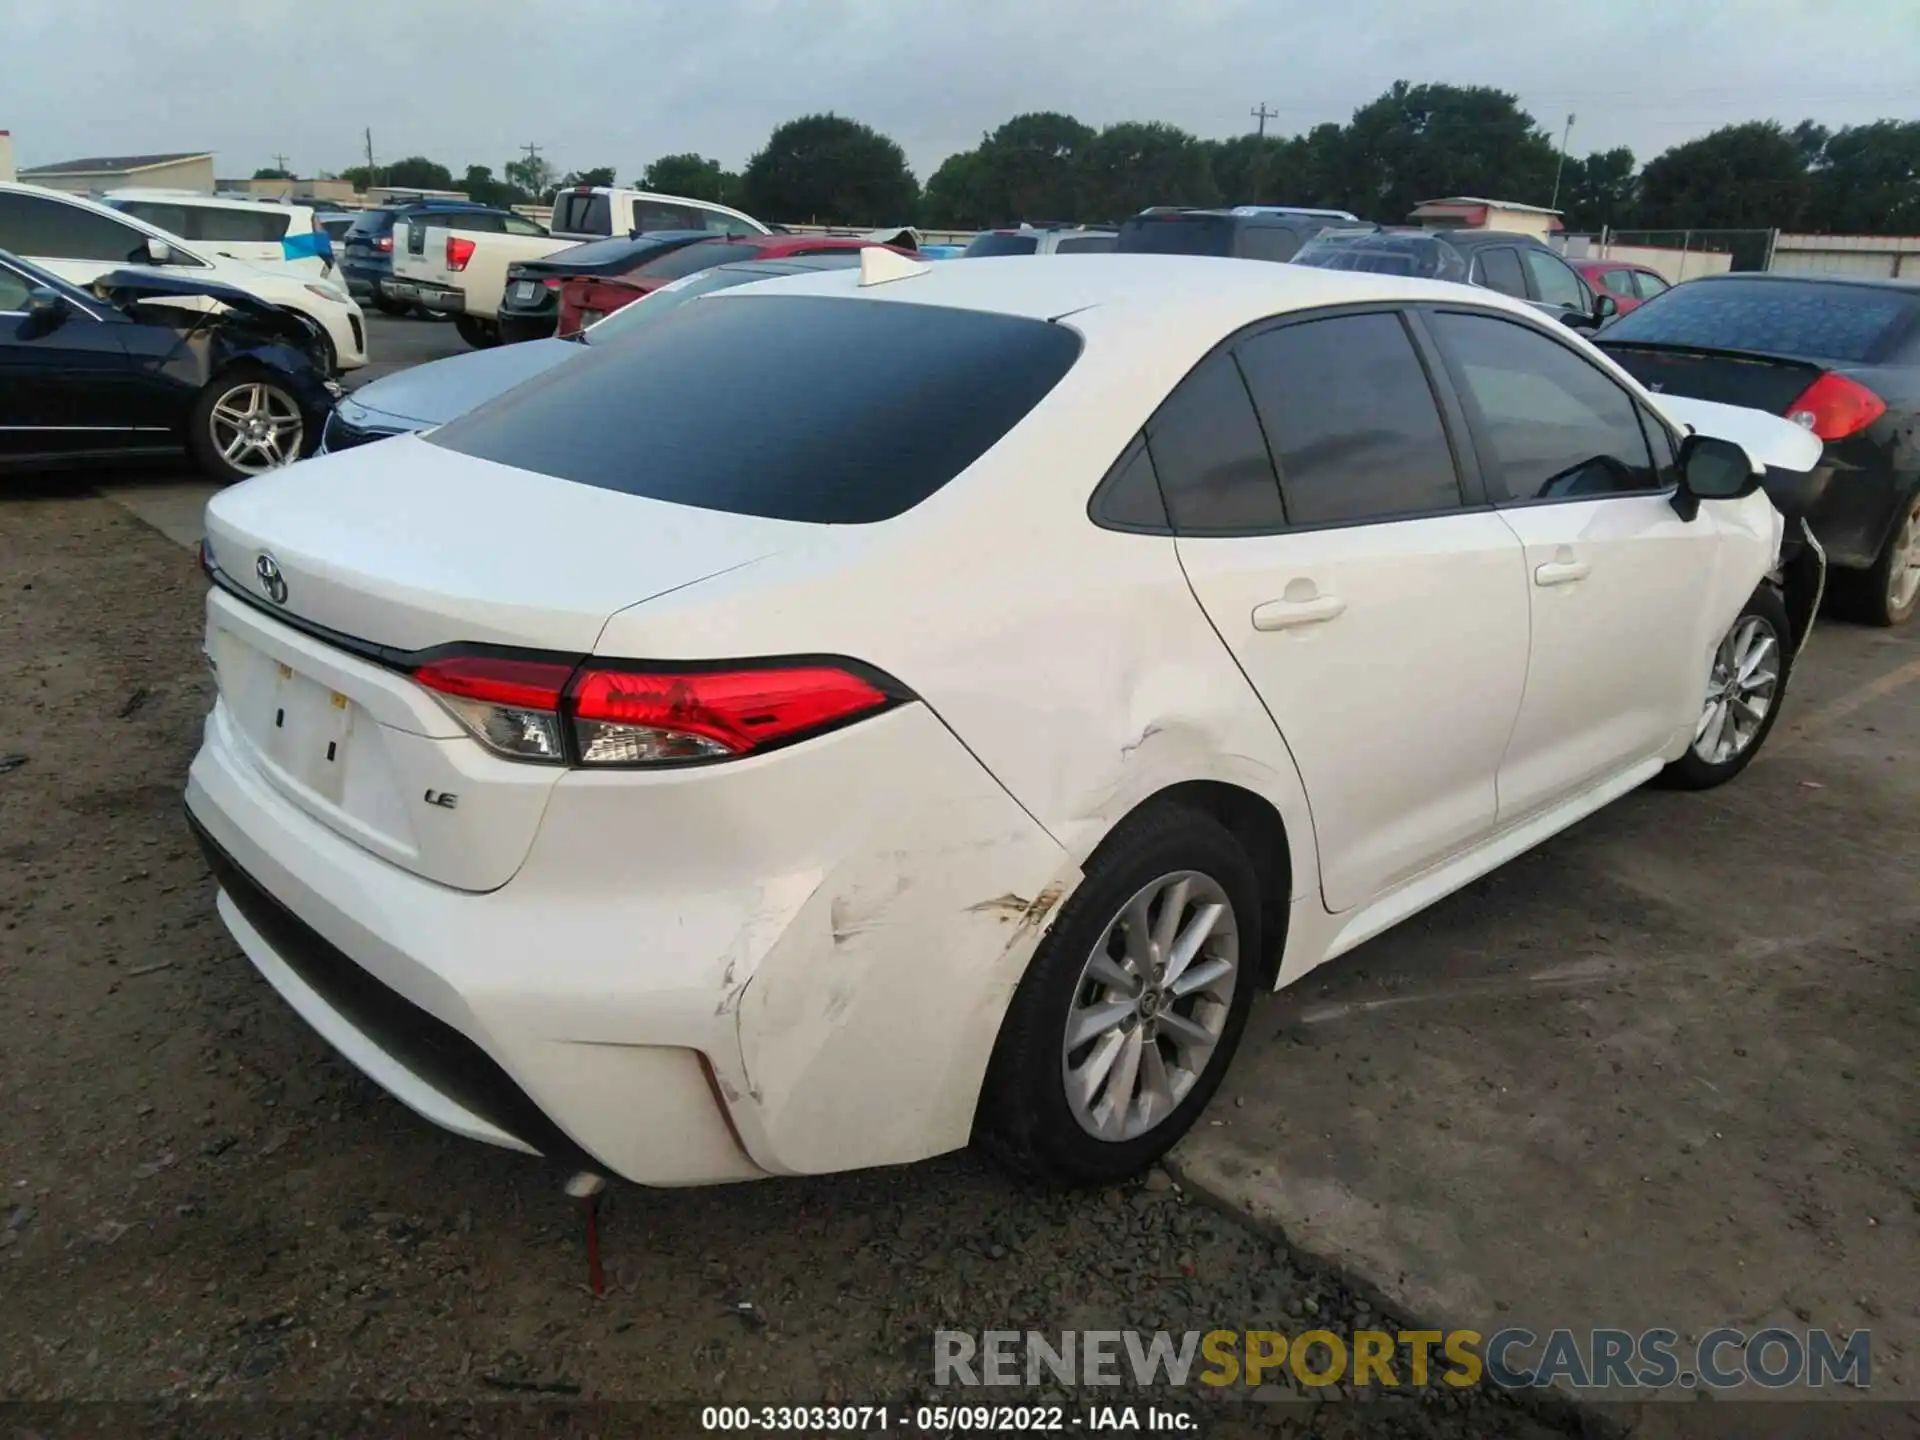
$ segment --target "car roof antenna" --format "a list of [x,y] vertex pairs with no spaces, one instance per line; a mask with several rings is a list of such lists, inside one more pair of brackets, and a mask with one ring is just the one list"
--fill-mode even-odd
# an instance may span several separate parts
[[915,277],[929,272],[932,267],[930,263],[915,260],[892,250],[874,244],[861,249],[859,284],[862,288]]

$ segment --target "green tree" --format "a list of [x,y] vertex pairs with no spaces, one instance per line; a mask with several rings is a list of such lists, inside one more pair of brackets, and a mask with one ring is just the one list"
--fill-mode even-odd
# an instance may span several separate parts
[[1474,195],[1544,205],[1550,197],[1557,158],[1556,147],[1512,94],[1488,87],[1396,82],[1378,98],[1357,110],[1342,137],[1339,186],[1359,214],[1386,223],[1401,223],[1421,201],[1452,195]]
[[1594,152],[1583,158],[1567,158],[1560,191],[1560,205],[1566,230],[1577,232],[1598,232],[1604,225],[1618,228],[1631,222],[1637,181],[1633,152],[1625,146],[1604,152]]
[[610,187],[616,185],[614,166],[603,166],[571,171],[562,177],[557,183],[560,188],[570,188],[576,186]]
[[725,170],[719,161],[688,152],[662,156],[652,162],[636,183],[638,188],[687,198],[737,206],[740,200],[741,180],[738,174]]
[[495,176],[490,166],[470,165],[453,188],[465,192],[472,200],[483,204],[502,207],[528,202],[529,197]]
[[550,163],[537,156],[524,156],[508,163],[504,169],[505,181],[528,199],[526,203],[544,203],[550,199],[555,186],[555,171]]
[[919,198],[919,188],[899,144],[860,122],[830,113],[802,116],[776,127],[765,146],[750,159],[742,178],[747,208],[763,219],[778,222],[875,225],[911,221]]
[[447,167],[420,156],[407,157],[381,167],[383,185],[412,189],[436,189],[447,190],[453,188],[453,178]]
[[1827,232],[1901,235],[1920,233],[1920,121],[1884,121],[1842,128],[1824,142],[1821,167],[1811,177],[1811,202],[1805,213],[1808,220]]
[[984,228],[994,223],[1000,201],[991,182],[988,165],[978,148],[950,155],[934,173],[927,183],[921,206],[922,217],[929,226],[962,229]]
[[290,170],[277,167],[262,167],[254,172],[252,178],[258,180],[290,180],[296,178]]
[[1088,147],[1079,171],[1078,192],[1082,219],[1117,221],[1152,205],[1210,206],[1218,203],[1221,195],[1212,173],[1207,144],[1182,129],[1160,122],[1126,122],[1105,127]]
[[1669,149],[1646,165],[1640,180],[1639,224],[1657,228],[1794,228],[1807,208],[1812,185],[1803,146],[1775,121],[1756,121],[1723,127],[1697,139]]
[[1078,191],[1079,169],[1097,132],[1070,116],[1055,112],[1028,112],[1015,117],[984,138],[976,152],[982,164],[978,174],[987,208],[986,223],[1068,221],[1079,217]]
[[1211,144],[1211,164],[1213,175],[1227,204],[1282,204],[1309,205],[1317,202],[1305,197],[1309,146],[1304,139],[1247,134]]
[[350,182],[356,191],[363,192],[379,182],[374,173],[369,167],[362,165],[346,167],[339,172],[338,178]]

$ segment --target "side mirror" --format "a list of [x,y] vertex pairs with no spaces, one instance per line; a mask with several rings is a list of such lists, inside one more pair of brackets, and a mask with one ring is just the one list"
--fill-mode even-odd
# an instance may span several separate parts
[[1593,312],[1596,327],[1615,317],[1620,312],[1617,300],[1610,294],[1600,292],[1596,294]]
[[147,263],[157,266],[163,266],[172,262],[173,254],[170,243],[157,237],[148,237],[145,242],[145,256]]
[[1694,433],[1683,441],[1679,454],[1680,486],[1674,498],[1674,507],[1684,520],[1693,520],[1701,500],[1738,500],[1762,488],[1762,476],[1755,473],[1753,462],[1743,447],[1730,441]]
[[58,291],[49,286],[35,286],[29,292],[21,339],[31,339],[46,334],[64,324],[70,313],[69,301]]

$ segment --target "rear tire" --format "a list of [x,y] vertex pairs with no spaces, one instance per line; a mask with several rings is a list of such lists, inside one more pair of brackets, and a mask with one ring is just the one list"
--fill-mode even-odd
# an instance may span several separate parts
[[411,308],[408,304],[394,300],[384,295],[376,295],[372,302],[379,313],[392,317],[402,317],[408,314]]
[[1839,608],[1851,618],[1873,626],[1890,627],[1906,623],[1920,606],[1920,491],[1905,500],[1901,514],[1874,564],[1865,571],[1835,572],[1830,582]]
[[492,348],[500,344],[500,335],[497,325],[474,316],[462,314],[454,317],[454,323],[457,333],[470,346],[477,349]]
[[1035,954],[1003,1021],[978,1106],[974,1140],[1002,1167],[1021,1177],[1057,1185],[1095,1185],[1125,1179],[1156,1161],[1191,1127],[1219,1085],[1241,1036],[1262,965],[1260,886],[1256,869],[1234,836],[1209,815],[1179,805],[1160,805],[1133,815],[1099,848]]
[[1789,684],[1793,646],[1786,608],[1780,594],[1769,584],[1757,588],[1713,654],[1705,699],[1693,742],[1686,753],[1663,770],[1657,780],[1671,789],[1700,790],[1722,785],[1737,776],[1759,753],[1778,717]]

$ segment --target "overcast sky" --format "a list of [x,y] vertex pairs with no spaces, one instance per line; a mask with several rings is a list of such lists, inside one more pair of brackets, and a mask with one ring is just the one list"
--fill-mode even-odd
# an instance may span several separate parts
[[1397,77],[1508,88],[1555,134],[1573,111],[1573,153],[1629,144],[1641,160],[1721,123],[1757,117],[1842,123],[1920,116],[1920,0],[1585,0],[1577,8],[1538,0],[752,0],[171,0],[8,0],[0,115],[22,166],[100,154],[213,149],[221,175],[248,175],[281,152],[300,176],[360,162],[368,125],[379,160],[421,153],[451,166],[502,165],[530,141],[560,170],[612,163],[624,183],[660,154],[693,149],[738,168],[782,119],[827,109],[867,122],[900,141],[922,181],[948,155],[1021,110],[1061,109],[1091,124],[1158,118],[1214,138],[1251,130],[1255,103],[1278,110],[1269,132],[1297,133],[1325,120],[1341,121]]

